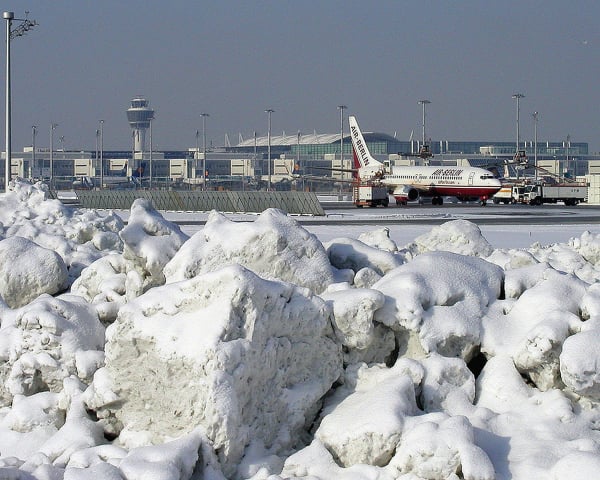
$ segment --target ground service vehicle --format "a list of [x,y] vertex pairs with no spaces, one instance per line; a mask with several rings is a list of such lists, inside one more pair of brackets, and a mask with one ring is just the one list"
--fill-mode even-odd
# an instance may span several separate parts
[[527,184],[504,184],[500,190],[495,194],[493,195],[492,199],[495,204],[504,203],[504,204],[513,203],[524,203],[525,196],[527,192]]
[[580,183],[567,183],[563,184],[540,184],[530,185],[526,187],[526,193],[523,202],[532,205],[540,205],[544,203],[556,203],[561,201],[568,206],[573,206],[584,201],[588,194],[588,188],[586,184]]
[[379,184],[363,183],[356,183],[353,188],[353,201],[356,207],[361,208],[364,206],[373,207],[380,205],[387,207],[389,204],[389,200],[387,188],[384,186]]

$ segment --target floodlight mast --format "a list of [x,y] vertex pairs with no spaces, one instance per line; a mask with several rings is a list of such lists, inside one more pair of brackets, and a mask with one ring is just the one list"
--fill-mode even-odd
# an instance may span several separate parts
[[[6,155],[5,172],[5,191],[8,191],[11,174],[12,164],[11,147],[11,95],[10,40],[16,37],[25,35],[27,31],[38,25],[36,21],[28,20],[28,11],[25,19],[14,19],[14,12],[3,12],[3,17],[6,21],[6,121],[5,125],[6,129],[5,136]],[[14,29],[11,29],[13,20],[22,22]]]

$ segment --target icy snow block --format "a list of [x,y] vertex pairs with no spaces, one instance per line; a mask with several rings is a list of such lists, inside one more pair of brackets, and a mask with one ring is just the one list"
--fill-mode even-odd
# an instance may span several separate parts
[[340,465],[346,467],[357,464],[366,464],[380,466],[386,466],[392,457],[401,438],[405,417],[418,414],[413,381],[407,374],[403,376],[396,374],[385,376],[378,381],[368,382],[364,385],[359,384],[354,392],[343,400],[325,416],[315,434],[315,438],[325,445]]
[[581,332],[567,338],[564,342],[560,358],[560,371],[562,380],[567,387],[579,395],[591,398],[596,401],[600,401],[600,372],[598,367],[600,364],[600,352],[597,347],[600,343],[600,328]]
[[431,231],[419,236],[410,244],[406,246],[413,254],[418,255],[426,252],[435,251],[447,251],[459,254],[482,257],[486,257],[492,254],[493,248],[487,240],[483,237],[479,228],[475,223],[462,219],[447,222],[441,225],[432,228]]
[[154,443],[185,434],[201,425],[214,447],[229,479],[251,440],[260,440],[276,454],[290,448],[309,427],[320,406],[321,399],[343,371],[341,348],[334,340],[329,310],[323,301],[305,289],[286,283],[262,279],[242,266],[229,266],[217,271],[153,289],[122,307],[116,321],[107,329],[106,366],[120,402],[106,406],[112,413],[115,427],[124,426],[119,438],[133,438],[137,433],[155,438]]
[[418,333],[421,344],[427,353],[434,352],[450,357],[454,356],[469,360],[480,343],[481,329],[481,320],[491,303],[499,297],[504,274],[501,268],[482,259],[448,252],[430,252],[418,256],[413,260],[393,270],[371,287],[380,291],[386,296],[385,304],[375,312],[374,319],[400,332],[407,330]]
[[9,307],[16,308],[25,305],[44,293],[52,295],[67,287],[67,269],[64,261],[56,252],[42,247],[26,238],[18,237],[11,237],[0,241],[0,295]]
[[93,371],[101,362],[101,352],[104,347],[104,328],[99,321],[94,308],[79,297],[67,296],[60,299],[44,296],[4,317],[0,334],[0,405],[9,405],[15,395],[29,396],[42,391],[60,392],[63,388],[63,380],[71,376],[77,376],[82,380],[88,379],[93,375]]
[[149,199],[139,198],[132,203],[128,225],[119,233],[124,245],[123,257],[127,260],[131,260],[147,280],[147,285],[156,285],[164,283],[163,268],[171,259],[188,238],[176,224],[164,219],[160,213],[153,208]]
[[348,238],[338,238],[330,241],[325,244],[326,250],[332,265],[340,269],[352,269],[355,273],[366,267],[370,268],[381,275],[403,264],[405,259],[400,255],[371,246],[359,240]]
[[239,223],[231,221],[222,214],[215,211],[210,213],[204,228],[187,241],[165,268],[165,275],[167,283],[191,278],[197,275],[218,269],[225,265],[238,264],[251,270],[264,278],[284,281],[308,288],[317,293],[324,291],[327,286],[334,282],[334,274],[323,245],[316,236],[310,233],[295,220],[279,210],[271,208],[261,213],[255,221],[250,223]]

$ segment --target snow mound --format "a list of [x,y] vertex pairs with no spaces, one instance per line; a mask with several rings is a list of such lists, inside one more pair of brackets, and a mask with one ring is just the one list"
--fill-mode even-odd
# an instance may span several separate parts
[[577,333],[565,340],[560,355],[560,372],[562,380],[569,389],[578,394],[592,399],[596,401],[600,401],[600,373],[597,366],[600,365],[600,353],[598,349],[600,338],[600,329],[586,331]]
[[390,233],[389,228],[383,227],[373,231],[361,233],[358,237],[358,240],[372,247],[391,252],[397,252],[398,250],[397,244],[390,238]]
[[47,185],[40,183],[33,185],[23,180],[12,181],[9,192],[0,197],[0,232],[6,237],[20,236],[31,240],[43,247],[54,251],[62,257],[69,271],[69,283],[79,276],[81,270],[106,254],[122,250],[122,245],[117,233],[123,228],[123,222],[118,216],[111,212],[104,216],[93,210],[75,209],[64,205],[58,200],[50,199]]
[[375,271],[377,274],[382,275],[404,263],[404,258],[400,255],[368,245],[359,240],[348,238],[338,238],[326,243],[325,245],[329,259],[332,265],[339,269],[352,269],[355,273],[367,267]]
[[204,228],[187,241],[165,268],[165,275],[168,283],[191,278],[197,275],[215,270],[225,265],[240,264],[265,278],[281,280],[309,288],[316,293],[324,291],[326,287],[334,281],[334,274],[322,244],[315,236],[307,231],[294,219],[277,209],[267,209],[252,223],[235,223],[216,211],[211,212]]
[[[586,292],[587,284],[572,275],[568,275],[557,271],[545,264],[538,264],[534,266],[506,272],[507,286],[512,285],[510,289],[517,298],[513,298],[498,302],[484,320],[484,332],[481,349],[487,356],[506,355],[512,358],[519,371],[526,376],[541,390],[561,387],[559,357],[565,339],[581,328],[582,322],[579,316],[580,307]],[[552,296],[547,295],[549,291],[553,292]],[[511,277],[517,277],[517,282]]]
[[[327,307],[320,298],[309,295],[308,290],[280,282],[264,280],[242,266],[230,266],[184,281],[158,287],[123,306],[115,323],[107,329],[106,368],[120,402],[106,405],[121,439],[149,436],[156,441],[189,432],[197,426],[203,427],[218,453],[224,470],[231,476],[251,439],[259,439],[276,452],[281,452],[293,446],[318,410],[320,400],[341,373],[341,349],[334,341]],[[164,391],[179,393],[172,397],[164,397]]]
[[468,361],[475,352],[480,343],[481,329],[481,321],[490,305],[500,296],[504,274],[502,269],[482,259],[448,252],[430,252],[418,256],[413,260],[391,271],[371,287],[380,291],[387,297],[384,306],[376,311],[374,319],[400,332],[407,331],[417,334],[425,353],[436,352],[449,357],[460,357]]
[[486,257],[492,254],[493,248],[490,244],[483,236],[478,226],[470,221],[462,220],[453,220],[432,228],[430,232],[417,237],[413,242],[405,247],[414,255],[419,255],[426,252],[435,251],[447,251],[459,254],[482,257]]
[[66,296],[60,299],[45,295],[19,309],[4,314],[0,334],[0,401],[3,406],[9,405],[15,395],[29,396],[42,391],[60,392],[63,388],[63,379],[73,376],[89,382],[96,368],[102,363],[104,343],[104,329],[98,319],[94,309],[80,297]]
[[23,306],[44,293],[52,295],[64,289],[67,285],[67,268],[62,258],[54,251],[44,248],[25,238],[19,237],[11,237],[0,241],[0,295],[9,307],[16,308]]
[[135,268],[140,274],[143,280],[145,289],[151,286],[163,284],[165,280],[163,272],[164,267],[173,257],[188,238],[177,225],[164,219],[162,215],[154,209],[150,200],[138,197],[132,204],[127,226],[119,233],[124,245],[123,258],[132,262]]

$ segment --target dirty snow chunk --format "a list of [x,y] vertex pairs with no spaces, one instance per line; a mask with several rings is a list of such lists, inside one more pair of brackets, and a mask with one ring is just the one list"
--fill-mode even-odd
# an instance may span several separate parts
[[430,231],[417,237],[412,243],[405,247],[416,256],[426,252],[435,251],[447,251],[460,254],[472,256],[486,257],[493,253],[493,248],[490,244],[483,236],[477,224],[461,219],[447,222],[441,225],[433,227]]
[[471,403],[475,400],[475,378],[463,360],[458,358],[446,358],[434,353],[425,358],[420,361],[425,369],[425,375],[421,387],[421,402],[424,410],[430,412],[444,409],[444,404],[449,395],[458,389],[464,398]]
[[50,199],[47,186],[41,183],[32,185],[25,180],[12,181],[9,193],[0,196],[0,223],[3,227],[3,235],[7,238],[17,236],[27,238],[46,248],[54,251],[62,257],[68,269],[70,283],[79,275],[82,269],[108,252],[121,249],[121,243],[117,232],[123,228],[123,221],[112,212],[103,215],[93,210],[72,208],[64,205],[58,200]]
[[455,478],[459,475],[463,478],[473,480],[494,480],[496,477],[493,465],[486,453],[474,443],[473,428],[466,417],[458,416],[446,418],[440,414],[429,414],[424,416],[407,419],[401,441],[389,466],[394,468],[402,475],[409,475],[413,478],[433,480]]
[[418,409],[416,404],[414,383],[409,375],[399,375],[397,370],[393,369],[376,370],[376,375],[370,375],[358,382],[354,391],[334,407],[326,410],[326,414],[315,434],[315,438],[326,446],[341,465],[346,467],[362,463],[384,467],[390,461],[402,434],[405,416],[417,415]]
[[600,328],[588,331],[580,332],[566,339],[563,345],[562,352],[560,355],[560,370],[562,379],[566,386],[578,394],[592,399],[598,401],[600,400],[600,373],[598,367],[600,364],[600,351],[597,349],[600,341]]
[[20,237],[11,237],[0,241],[0,295],[11,308],[17,308],[27,304],[42,294],[54,294],[67,287],[67,268],[62,258],[55,252],[42,247],[27,239]]
[[230,220],[220,213],[212,211],[209,216],[204,228],[187,241],[165,268],[165,276],[168,283],[191,278],[202,273],[213,271],[225,265],[238,264],[251,270],[264,278],[281,280],[309,288],[316,293],[320,293],[330,284],[334,282],[334,274],[322,244],[316,237],[305,229],[294,219],[279,210],[271,208],[263,211],[253,223],[237,223]]
[[133,202],[127,226],[119,233],[124,245],[123,258],[133,261],[146,280],[147,285],[156,285],[164,283],[163,269],[188,238],[175,223],[165,220],[159,212],[155,210],[148,199],[138,198]]
[[199,431],[195,431],[179,439],[159,445],[140,447],[134,449],[120,462],[119,467],[125,478],[129,480],[143,480],[150,478],[169,480],[189,479],[199,458],[199,451],[203,440],[205,440]]
[[[230,266],[191,279],[155,288],[122,307],[116,322],[107,329],[106,366],[122,405],[107,405],[114,416],[115,425],[125,425],[119,436],[121,440],[146,432],[157,442],[168,437],[179,436],[199,426],[203,427],[214,446],[226,474],[233,473],[251,439],[259,439],[276,454],[291,447],[319,407],[319,401],[341,374],[341,348],[334,342],[328,309],[320,298],[310,295],[308,290],[287,283],[264,280],[242,266]],[[179,393],[171,397],[164,397],[164,391]]]
[[331,264],[337,268],[349,268],[356,272],[366,267],[371,268],[380,275],[382,275],[404,263],[404,259],[401,255],[379,249],[368,245],[359,240],[348,238],[336,238],[324,244]]
[[358,240],[368,245],[385,251],[394,252],[398,251],[398,248],[396,244],[389,236],[389,227],[384,227],[371,231],[362,233],[358,236]]
[[372,269],[373,268],[365,267],[357,271],[355,275],[353,280],[354,284],[357,288],[369,288],[379,280],[382,276]]
[[383,468],[362,464],[358,464],[345,468],[340,467],[325,445],[317,439],[313,439],[311,444],[290,456],[286,460],[281,475],[264,476],[256,478],[256,480],[279,480],[290,479],[299,480],[301,479],[312,480],[395,480],[399,477],[386,472]]
[[576,251],[591,264],[600,266],[600,234],[595,234],[585,230],[580,237],[571,238],[567,244]]
[[406,329],[419,334],[421,343],[426,352],[436,351],[444,356],[459,356],[468,360],[479,343],[481,324],[481,320],[490,304],[497,299],[500,294],[503,277],[503,271],[497,266],[478,258],[447,252],[430,252],[418,256],[413,260],[391,271],[371,288],[381,291],[387,297],[384,306],[375,312],[374,319],[399,331]]
[[[515,295],[523,288],[530,286],[515,300],[511,299],[500,302],[491,309],[483,320],[483,333],[481,349],[486,355],[506,354],[512,358],[520,372],[528,376],[538,388],[545,390],[556,387],[560,388],[559,367],[559,355],[566,337],[581,328],[582,323],[578,315],[581,302],[586,292],[587,284],[574,276],[561,273],[542,263],[535,266],[506,272]],[[513,280],[513,276],[520,278],[519,283],[523,286],[518,286]]]
[[[93,307],[85,302],[80,297],[70,296],[55,298],[44,295],[24,307],[4,315],[0,335],[0,360],[2,364],[0,371],[0,405],[9,405],[14,395],[32,395],[41,391],[60,392],[63,388],[63,379],[78,374],[77,359],[83,350],[96,352],[104,349],[104,329],[100,323]],[[87,364],[85,371],[86,376],[91,374],[91,365]]]
[[505,271],[522,268],[536,264],[538,261],[532,254],[524,250],[516,249],[495,249],[492,254],[486,257],[486,260],[503,268]]
[[348,348],[362,350],[369,346],[373,338],[375,326],[373,322],[373,313],[384,304],[385,299],[383,294],[377,290],[365,289],[345,289],[331,292],[327,291],[320,295],[333,310],[334,330],[339,341]]

